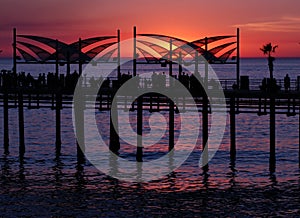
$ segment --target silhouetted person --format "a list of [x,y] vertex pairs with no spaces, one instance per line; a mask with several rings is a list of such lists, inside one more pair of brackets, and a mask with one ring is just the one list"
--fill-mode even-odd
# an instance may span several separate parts
[[284,79],[284,87],[286,92],[289,91],[290,87],[290,78],[287,73]]
[[262,86],[261,84],[260,88],[262,91],[266,91],[267,87],[267,80],[265,77],[262,81]]

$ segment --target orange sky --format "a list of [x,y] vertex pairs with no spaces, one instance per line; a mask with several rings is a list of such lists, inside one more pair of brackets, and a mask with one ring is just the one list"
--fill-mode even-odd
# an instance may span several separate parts
[[241,28],[241,57],[263,57],[259,49],[261,45],[270,42],[279,45],[276,56],[281,57],[300,57],[300,0],[274,0],[270,1],[264,0],[254,0],[250,1],[230,0],[225,1],[219,0],[214,1],[188,0],[183,1],[159,0],[144,1],[138,0],[91,0],[87,1],[71,0],[45,0],[41,1],[29,0],[24,1],[12,0],[0,0],[0,50],[3,50],[0,57],[10,56],[12,52],[12,28],[16,27],[19,34],[30,34],[56,38],[66,42],[76,41],[79,37],[83,38],[102,35],[115,35],[117,28],[121,29],[122,39],[132,35],[132,27],[136,25],[139,33],[156,33],[170,35],[188,40],[194,40],[207,36],[236,34],[236,26]]

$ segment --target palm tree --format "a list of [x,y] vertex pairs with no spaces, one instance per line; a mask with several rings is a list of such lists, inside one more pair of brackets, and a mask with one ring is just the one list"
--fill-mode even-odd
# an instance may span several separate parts
[[278,45],[273,46],[271,43],[266,43],[268,44],[263,45],[263,47],[259,49],[266,55],[267,55],[268,59],[268,63],[270,74],[270,80],[273,81],[273,63],[275,59],[275,58],[270,54],[275,53],[276,48],[278,48]]

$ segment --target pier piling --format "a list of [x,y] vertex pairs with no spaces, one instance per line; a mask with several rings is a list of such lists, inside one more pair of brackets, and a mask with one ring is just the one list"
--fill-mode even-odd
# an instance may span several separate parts
[[169,105],[169,151],[171,151],[174,147],[174,103],[170,98]]
[[8,116],[8,93],[6,92],[4,92],[3,103],[4,109],[3,107],[4,117],[4,152],[5,154],[9,154],[9,127],[8,123],[9,125],[8,119],[9,121]]
[[203,159],[203,170],[206,171],[207,171],[208,165],[208,146],[208,100],[207,96],[205,96],[203,97],[202,120],[202,141],[203,147],[202,145]]
[[235,99],[233,96],[230,100],[230,133],[231,144],[230,149],[230,158],[231,160],[235,160],[236,156],[236,128],[235,111]]
[[20,157],[23,157],[25,153],[25,146],[24,129],[24,119],[23,100],[23,93],[21,89],[18,94],[18,112],[19,118],[18,116],[19,122],[19,153]]
[[144,161],[142,160],[143,152],[142,141],[142,137],[143,119],[143,100],[141,95],[137,100],[137,146],[136,161],[140,162]]
[[77,160],[79,164],[82,163],[84,163],[85,159],[84,157],[85,145],[85,141],[84,136],[85,138],[84,125],[84,118],[85,100],[85,96],[79,90],[79,94],[78,98],[74,102],[75,111],[74,109],[75,121],[76,133],[77,139],[76,137],[77,147]]
[[274,172],[275,172],[276,164],[276,159],[275,146],[276,142],[275,121],[276,123],[275,116],[275,99],[276,98],[272,97],[270,99],[270,151],[269,168],[271,173]]
[[118,115],[117,106],[113,104],[111,105],[110,114],[110,141],[109,148],[113,153],[118,154],[118,152],[120,148],[120,144],[118,132]]
[[61,150],[61,115],[62,101],[62,97],[60,92],[59,92],[57,93],[56,94],[56,143],[55,141],[56,147],[56,153],[59,154],[60,154]]

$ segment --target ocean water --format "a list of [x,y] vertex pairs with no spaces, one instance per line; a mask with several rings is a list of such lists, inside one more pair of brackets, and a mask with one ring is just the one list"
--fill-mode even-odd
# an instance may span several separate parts
[[[8,217],[25,216],[56,216],[84,217],[88,216],[111,217],[123,217],[200,216],[208,217],[223,216],[300,216],[300,174],[298,158],[299,150],[299,115],[289,117],[283,114],[276,115],[276,173],[269,173],[269,116],[259,116],[255,114],[236,114],[236,131],[237,157],[235,162],[230,162],[230,150],[229,117],[227,117],[226,127],[220,148],[210,162],[208,171],[204,172],[198,165],[201,149],[202,135],[200,126],[198,141],[193,151],[186,161],[173,172],[154,181],[141,183],[118,180],[107,175],[100,171],[90,162],[81,163],[77,162],[75,137],[72,122],[72,110],[67,108],[62,110],[62,148],[60,157],[55,155],[55,111],[45,108],[29,110],[26,106],[24,107],[26,155],[22,161],[18,156],[18,111],[14,108],[9,109],[9,119],[10,155],[4,155],[3,146],[0,146],[0,216]],[[246,75],[253,79],[260,80],[264,77],[268,77],[267,61],[263,59],[241,59],[241,75]],[[293,81],[300,75],[300,59],[276,59],[274,75],[279,81],[288,73]],[[167,153],[168,145],[168,134],[163,134],[161,140],[156,144],[144,150],[145,160],[151,161],[158,158]],[[109,128],[109,112],[100,111],[95,114],[98,129],[104,141],[108,144]],[[233,65],[214,65],[213,69],[221,79],[231,79],[235,77],[235,69]],[[40,66],[24,65],[18,67],[18,71],[30,72],[34,75],[55,70],[52,66]],[[120,157],[134,162],[136,148],[121,140]],[[149,123],[150,113],[144,111],[144,132],[150,132],[151,128]],[[164,127],[166,113],[164,111],[152,128]],[[3,110],[1,106],[0,111],[0,142],[3,143]],[[11,69],[11,60],[1,60],[0,69]],[[179,136],[180,115],[176,113],[175,118],[176,124],[175,138]],[[120,126],[127,120],[121,116]],[[134,111],[130,113],[133,121],[136,115]],[[166,70],[158,67],[155,71],[161,72]],[[66,70],[61,66],[61,73]],[[124,73],[131,69],[124,68]]]

